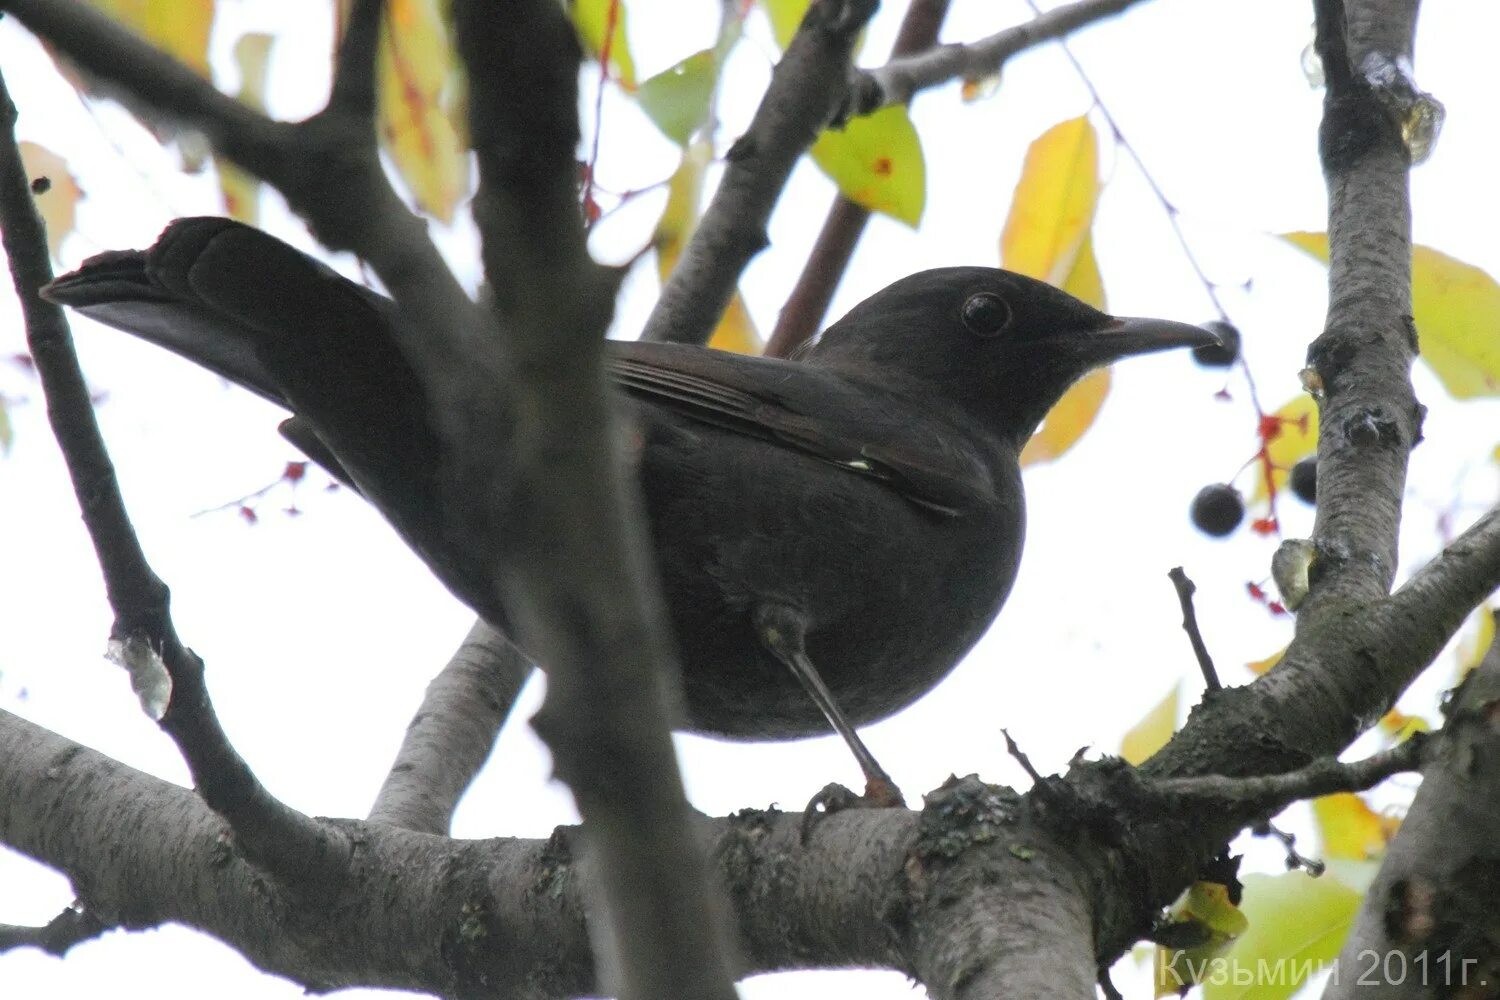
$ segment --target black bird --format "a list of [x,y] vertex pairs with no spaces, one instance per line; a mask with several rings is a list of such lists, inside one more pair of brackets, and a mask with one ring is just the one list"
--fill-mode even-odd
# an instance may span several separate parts
[[[797,360],[748,357],[681,344],[610,342],[606,363],[640,427],[639,473],[683,671],[688,729],[738,739],[784,739],[838,730],[850,745],[877,795],[894,791],[852,728],[891,715],[933,688],[982,634],[1005,601],[1018,567],[1025,529],[1019,451],[1052,405],[1083,373],[1124,356],[1218,341],[1200,328],[1161,320],[1113,318],[1042,282],[988,267],[950,267],[903,278],[855,307]],[[268,235],[226,219],[191,218],[172,223],[152,249],[101,254],[48,287],[48,298],[183,355],[292,411],[283,433],[374,502],[460,597],[482,593],[483,567],[443,538],[437,487],[440,448],[432,408],[392,329],[404,321],[392,303]],[[505,630],[504,609],[486,608],[493,625]]]

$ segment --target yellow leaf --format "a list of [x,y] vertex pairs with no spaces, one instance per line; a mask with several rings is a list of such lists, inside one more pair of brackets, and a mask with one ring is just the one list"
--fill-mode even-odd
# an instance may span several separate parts
[[1201,881],[1194,883],[1171,909],[1169,915],[1172,923],[1194,923],[1206,936],[1204,944],[1181,950],[1158,947],[1156,951],[1155,996],[1160,997],[1176,994],[1209,977],[1203,974],[1221,960],[1220,956],[1247,930],[1247,919],[1230,900],[1227,886],[1214,882]]
[[1002,267],[1061,286],[1071,273],[1086,242],[1093,221],[1099,190],[1097,136],[1086,115],[1055,125],[1029,146],[1001,239]]
[[[240,73],[241,83],[237,99],[251,107],[264,111],[265,107],[266,79],[270,53],[274,40],[273,36],[261,33],[250,33],[241,37],[235,44],[234,57]],[[228,215],[249,225],[257,225],[259,216],[259,181],[224,158],[216,158],[221,190]]]
[[[1413,318],[1419,335],[1420,356],[1455,399],[1464,399],[1500,395],[1500,339],[1495,332],[1500,326],[1500,285],[1485,271],[1431,248],[1417,244],[1412,251],[1412,294]],[[1283,234],[1285,240],[1326,262],[1328,255],[1327,236],[1323,233],[1300,232]]]
[[1106,311],[1106,299],[1101,276],[1090,233],[1086,233],[1070,270],[1062,282],[1060,287],[1077,298],[1102,311]]
[[[1002,267],[1054,284],[1097,308],[1105,309],[1105,296],[1090,233],[1099,191],[1097,135],[1085,115],[1055,125],[1033,141],[1028,150],[1001,239]],[[1074,446],[1098,416],[1112,380],[1107,368],[1090,373],[1063,396],[1025,447],[1020,460],[1023,467],[1055,459]]]
[[[1292,466],[1303,458],[1315,454],[1318,431],[1317,403],[1310,395],[1302,394],[1270,414],[1276,419],[1278,429],[1267,443],[1267,452],[1272,465],[1271,476],[1278,490],[1285,488]],[[1253,503],[1267,498],[1264,475],[1258,475],[1249,502]]]
[[1458,651],[1458,679],[1460,680],[1478,666],[1495,641],[1496,626],[1493,607],[1487,603],[1477,608],[1472,617],[1473,625],[1460,643]]
[[1383,856],[1388,840],[1394,833],[1394,821],[1375,812],[1357,795],[1350,793],[1339,793],[1316,798],[1312,804],[1322,843],[1322,852],[1325,857],[1350,860],[1369,860]]
[[1247,668],[1254,674],[1258,676],[1265,673],[1277,665],[1283,658],[1286,650],[1284,648],[1263,659],[1247,663]]
[[1167,743],[1175,730],[1179,713],[1180,695],[1180,684],[1173,686],[1166,696],[1124,735],[1121,743],[1120,756],[1133,765],[1141,764]]
[[[452,222],[458,204],[468,192],[470,174],[465,127],[454,116],[453,91],[461,82],[452,46],[450,28],[443,0],[389,0],[377,58],[380,94],[379,127],[382,144],[422,210],[447,224]],[[341,0],[345,10],[350,0]]]
[[[712,144],[706,141],[697,141],[688,147],[678,168],[668,183],[668,200],[653,237],[659,276],[664,280],[671,274],[696,226],[704,173],[712,159]],[[764,346],[740,296],[736,292],[709,341],[709,347],[749,354],[760,354]]]
[[1024,446],[1019,462],[1023,468],[1039,463],[1054,460],[1073,446],[1094,421],[1108,393],[1111,382],[1111,369],[1101,368],[1091,372],[1069,389],[1047,415],[1042,424]]
[[1245,876],[1241,910],[1248,926],[1216,966],[1205,977],[1204,1000],[1284,1000],[1294,994],[1306,979],[1337,955],[1360,905],[1361,894],[1330,875],[1314,879],[1300,870],[1275,876],[1255,874]]
[[22,163],[28,177],[33,183],[33,198],[44,221],[49,252],[54,261],[59,261],[61,244],[75,227],[77,203],[85,196],[63,158],[45,147],[29,141],[21,141],[19,147]]
[[92,5],[193,69],[206,78],[210,76],[207,51],[215,10],[215,0],[90,0]]
[[925,202],[925,163],[919,138],[905,106],[889,106],[870,115],[853,118],[842,130],[825,130],[810,149],[810,154],[820,169],[836,183],[842,194],[870,211],[883,213],[914,227],[920,222]]
[[608,60],[611,77],[629,91],[636,88],[635,68],[628,44],[626,26],[627,18],[624,0],[577,0],[572,5],[572,14],[575,26],[585,47],[597,59],[603,54],[608,36]]

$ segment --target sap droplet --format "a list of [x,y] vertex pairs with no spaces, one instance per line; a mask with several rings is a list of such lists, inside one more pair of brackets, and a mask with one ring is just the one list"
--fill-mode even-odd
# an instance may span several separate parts
[[1301,69],[1310,88],[1315,90],[1325,86],[1325,76],[1322,60],[1317,52],[1313,41],[1309,41],[1302,51],[1300,58]]
[[143,710],[153,721],[160,722],[165,715],[172,693],[172,681],[160,653],[146,640],[138,636],[132,636],[123,640],[111,639],[107,645],[106,658],[117,665],[124,667],[130,674],[132,688],[136,694]]
[[1423,162],[1431,155],[1445,119],[1446,111],[1441,102],[1417,87],[1410,61],[1405,56],[1391,57],[1381,52],[1371,52],[1362,60],[1361,72],[1372,88],[1377,98],[1400,127],[1403,141],[1414,165]]

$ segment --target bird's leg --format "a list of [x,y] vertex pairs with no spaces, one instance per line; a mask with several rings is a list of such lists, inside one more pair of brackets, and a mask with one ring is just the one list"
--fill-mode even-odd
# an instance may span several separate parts
[[806,623],[800,614],[781,605],[762,605],[756,613],[757,632],[763,645],[792,672],[833,728],[842,738],[853,754],[866,779],[864,804],[879,806],[900,806],[906,803],[899,789],[873,756],[838,706],[805,650]]

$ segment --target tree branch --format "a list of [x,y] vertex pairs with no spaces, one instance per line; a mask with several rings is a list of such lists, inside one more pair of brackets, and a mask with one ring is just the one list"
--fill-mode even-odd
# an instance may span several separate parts
[[[1419,790],[1363,902],[1324,996],[1327,1000],[1343,1000],[1370,995],[1372,986],[1381,998],[1482,995],[1481,986],[1500,978],[1500,942],[1491,930],[1493,905],[1500,878],[1494,845],[1500,841],[1500,770],[1492,766],[1500,757],[1500,645],[1493,644],[1477,668],[1464,681],[1444,711],[1448,721],[1434,738]],[[1383,960],[1370,963],[1372,953]]]
[[0,10],[9,11],[37,36],[91,74],[129,92],[163,118],[201,132],[218,153],[277,188],[327,247],[352,251],[369,263],[418,332],[433,342],[425,350],[461,353],[456,345],[483,327],[484,322],[426,234],[426,223],[406,207],[387,180],[375,149],[374,133],[367,118],[325,111],[299,124],[273,122],[247,106],[217,91],[207,80],[118,25],[103,14],[74,0],[0,0]]
[[1167,779],[1149,786],[1150,793],[1162,796],[1164,805],[1181,804],[1182,800],[1195,799],[1208,804],[1261,811],[1272,816],[1293,802],[1339,792],[1357,792],[1373,787],[1395,774],[1421,769],[1427,744],[1426,735],[1418,733],[1396,746],[1356,762],[1344,763],[1332,757],[1322,758],[1303,768],[1283,774],[1240,777],[1213,775]]
[[[454,5],[459,49],[468,69],[471,129],[481,182],[473,205],[495,312],[505,336],[505,354],[489,366],[476,344],[462,369],[450,371],[441,396],[455,443],[448,470],[450,515],[461,543],[501,554],[496,590],[525,643],[550,672],[547,699],[534,722],[577,801],[598,884],[595,940],[605,983],[622,997],[734,998],[726,908],[717,897],[680,779],[669,727],[681,712],[680,685],[641,512],[643,504],[614,439],[601,354],[620,273],[595,264],[588,255],[576,188],[578,42],[572,25],[554,0],[504,3],[469,0]],[[519,446],[515,455],[495,455],[493,428],[510,425]],[[514,406],[499,413],[494,403],[496,376],[512,387]]]
[[449,662],[427,687],[421,706],[409,725],[401,747],[372,808],[368,821],[436,835],[447,834],[457,804],[487,757],[533,665],[508,639],[479,619]]
[[229,742],[218,721],[204,683],[202,661],[181,643],[170,618],[168,589],[149,566],[128,515],[61,309],[41,299],[40,290],[52,277],[43,223],[35,208],[15,137],[16,109],[0,77],[0,227],[12,277],[25,316],[28,346],[46,397],[49,421],[66,463],[115,616],[112,637],[148,712],[176,742],[206,803],[228,820],[247,856],[270,871],[303,882],[320,879],[339,867],[350,846],[339,836],[281,804],[267,792]]
[[[1409,452],[1420,437],[1423,410],[1416,401],[1409,377],[1418,344],[1411,314],[1409,154],[1399,128],[1378,99],[1368,80],[1355,70],[1369,53],[1348,46],[1342,0],[1316,0],[1317,45],[1327,83],[1319,146],[1329,195],[1330,293],[1325,331],[1309,347],[1308,362],[1319,396],[1318,503],[1313,539],[1316,552],[1306,604],[1299,610],[1299,629],[1328,615],[1344,613],[1350,601],[1371,601],[1387,594],[1396,572],[1398,532]],[[1353,0],[1360,17],[1384,22],[1383,36],[1412,38],[1416,5],[1403,0]]]
[[85,909],[72,905],[43,926],[35,927],[0,924],[0,954],[22,947],[35,947],[59,958],[64,957],[73,946],[101,935],[110,928]]
[[349,9],[347,18],[342,26],[343,35],[337,50],[333,81],[327,106],[328,112],[367,122],[373,131],[375,125],[377,102],[376,68],[381,26],[386,4],[384,0],[346,0],[338,6]]
[[876,0],[814,0],[777,67],[747,132],[737,140],[726,155],[728,165],[708,207],[664,288],[642,334],[643,339],[705,344],[731,298],[740,274],[748,262],[767,245],[766,223],[797,160],[830,121],[845,90],[854,41],[875,10]]
[[1046,12],[1021,25],[1007,29],[973,43],[943,45],[893,60],[878,69],[857,71],[852,81],[846,110],[853,115],[868,114],[884,106],[908,103],[918,91],[956,80],[977,80],[998,74],[1007,60],[1025,49],[1059,38],[1099,20],[1119,14],[1142,0],[1077,0]]

